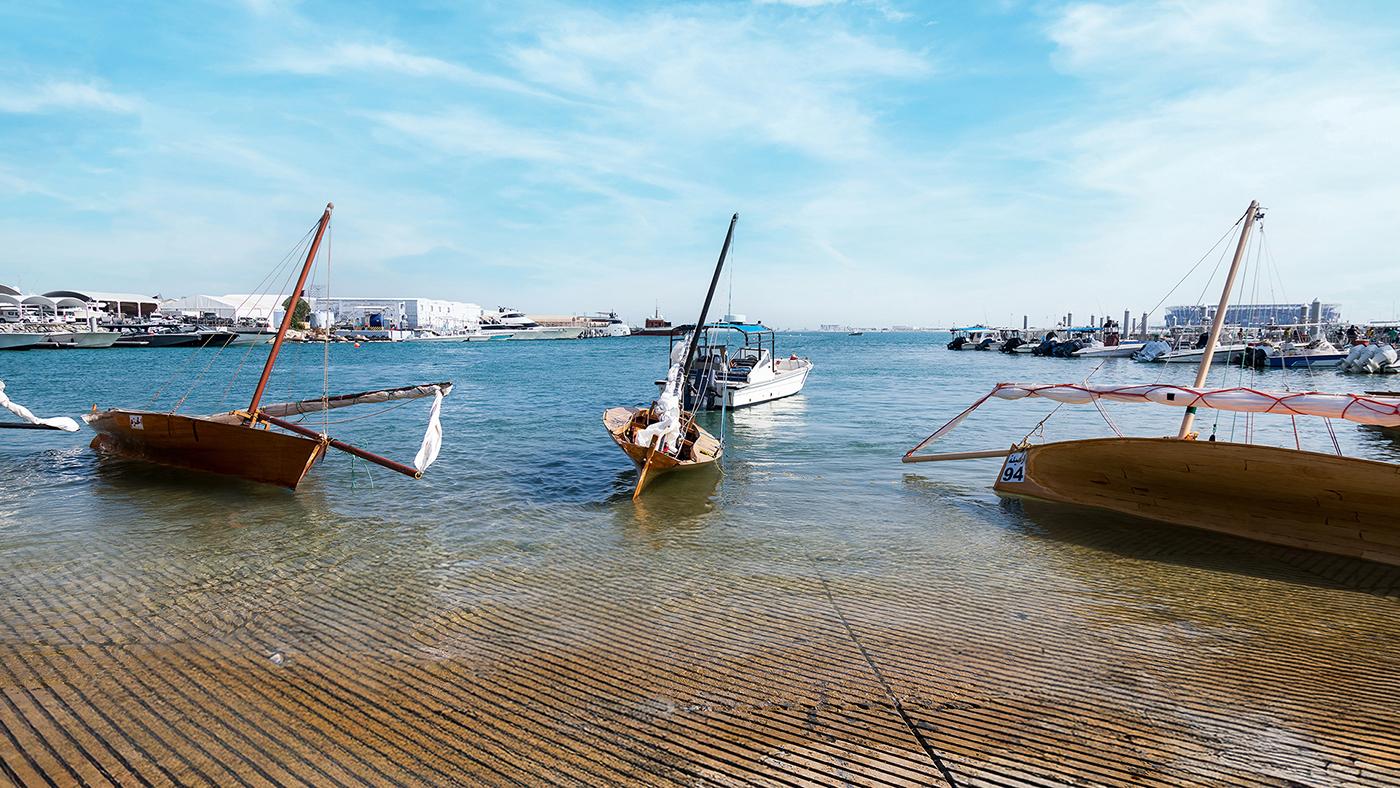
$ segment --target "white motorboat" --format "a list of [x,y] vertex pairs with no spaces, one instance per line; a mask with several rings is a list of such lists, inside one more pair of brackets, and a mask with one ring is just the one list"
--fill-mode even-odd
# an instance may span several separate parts
[[1348,352],[1341,349],[1324,339],[1320,339],[1304,343],[1283,342],[1276,345],[1257,345],[1253,349],[1250,361],[1253,366],[1272,368],[1294,368],[1301,367],[1310,368],[1333,367],[1340,365],[1348,356]]
[[0,329],[0,350],[14,350],[25,349],[38,346],[47,340],[49,333],[24,330],[8,330]]
[[1091,344],[1073,352],[1069,355],[1079,358],[1105,358],[1132,357],[1142,350],[1146,343],[1141,341],[1129,341],[1111,345],[1096,340]]
[[[709,324],[702,329],[696,355],[685,390],[685,409],[711,410],[740,408],[787,397],[801,392],[813,365],[810,360],[793,355],[783,358],[776,353],[776,332],[761,324],[747,324],[742,316],[732,315],[723,322]],[[672,335],[672,353],[684,351],[689,335]],[[744,343],[732,347],[720,337],[738,333]],[[658,385],[664,387],[665,381],[658,381]]]
[[[1241,364],[1250,347],[1242,342],[1232,344],[1221,344],[1216,347],[1212,359],[1213,364]],[[1190,348],[1165,352],[1151,360],[1158,363],[1184,363],[1199,364],[1204,354],[1203,348]]]
[[121,335],[119,331],[56,331],[47,335],[46,340],[37,347],[50,348],[97,349],[113,347],[117,340]]
[[1019,336],[1019,332],[1011,329],[980,326],[975,326],[951,329],[953,336],[946,347],[951,350],[963,350],[968,349],[988,351],[1000,349],[1004,341],[1011,336]]

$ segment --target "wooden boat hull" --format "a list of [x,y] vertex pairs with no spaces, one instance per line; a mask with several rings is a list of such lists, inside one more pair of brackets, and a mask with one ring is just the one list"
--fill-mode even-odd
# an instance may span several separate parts
[[145,461],[231,476],[295,489],[325,450],[319,441],[260,428],[248,428],[233,417],[196,417],[145,411],[112,409],[86,416],[84,420],[97,434],[91,445],[99,451]]
[[1400,465],[1276,447],[1167,438],[1106,438],[1043,444],[1014,449],[1006,458],[994,488],[999,494],[1086,506],[1168,523],[1224,533],[1270,543],[1400,565]]
[[[641,485],[648,486],[661,476],[674,471],[684,471],[715,467],[722,454],[720,443],[712,434],[693,423],[687,441],[688,447],[682,451],[683,460],[658,452],[654,453]],[[649,422],[649,409],[617,407],[606,410],[603,416],[604,425],[615,443],[640,470],[646,464],[648,457],[648,447],[636,444],[632,437],[636,429],[646,426]]]

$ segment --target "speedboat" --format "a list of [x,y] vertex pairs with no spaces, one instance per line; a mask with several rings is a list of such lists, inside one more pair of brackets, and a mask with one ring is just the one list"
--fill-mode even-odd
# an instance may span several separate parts
[[[776,353],[776,332],[760,323],[748,324],[740,315],[730,315],[724,321],[707,325],[702,329],[694,362],[685,387],[685,408],[700,410],[734,409],[787,397],[800,392],[813,366],[811,360],[793,355],[783,358]],[[673,335],[672,354],[685,350],[688,335]],[[742,344],[731,347],[723,338],[735,334],[742,338]],[[664,387],[666,381],[658,381],[658,386]]]
[[23,330],[10,330],[0,329],[0,350],[14,350],[25,349],[38,346],[48,338],[48,333]]
[[945,346],[951,350],[975,349],[984,351],[999,350],[1009,333],[1008,329],[993,328],[980,325],[976,326],[951,329],[954,338]]
[[[1241,363],[1250,349],[1246,343],[1219,344],[1214,351],[1212,363],[1235,364]],[[1184,363],[1199,364],[1205,351],[1201,348],[1190,348],[1164,352],[1151,360],[1160,363]]]
[[1323,338],[1303,344],[1297,344],[1290,342],[1283,342],[1277,345],[1256,345],[1252,350],[1248,360],[1251,366],[1272,368],[1319,367],[1331,367],[1340,365],[1347,357],[1348,353],[1338,348]]
[[1101,358],[1132,357],[1142,350],[1146,343],[1141,341],[1128,341],[1110,345],[1096,339],[1090,344],[1071,353],[1071,356],[1079,358]]
[[120,335],[114,342],[115,347],[220,347],[230,344],[238,336],[235,332],[222,329],[206,329],[197,327],[152,325],[142,328],[133,329]]

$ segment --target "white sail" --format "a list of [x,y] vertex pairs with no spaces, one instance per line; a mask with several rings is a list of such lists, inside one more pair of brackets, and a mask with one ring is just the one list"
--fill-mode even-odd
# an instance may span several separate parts
[[949,433],[990,398],[1013,400],[1037,397],[1068,404],[1088,404],[1098,400],[1135,403],[1151,403],[1185,408],[1189,407],[1208,408],[1213,410],[1343,419],[1357,423],[1381,426],[1400,426],[1400,398],[1346,393],[1302,392],[1273,392],[1244,387],[1220,389],[1201,389],[1171,384],[1093,385],[1078,383],[1046,384],[1000,383],[990,392],[907,453],[911,455]]

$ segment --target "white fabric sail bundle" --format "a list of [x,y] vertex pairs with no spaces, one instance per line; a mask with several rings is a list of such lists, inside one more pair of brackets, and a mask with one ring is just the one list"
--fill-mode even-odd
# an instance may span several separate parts
[[40,425],[63,431],[74,432],[79,431],[79,425],[74,419],[67,417],[42,418],[35,415],[32,411],[10,399],[5,393],[4,383],[0,381],[0,406],[27,422],[31,424]]
[[443,439],[443,432],[440,420],[440,415],[444,394],[450,392],[451,386],[446,386],[446,393],[441,386],[434,386],[435,392],[435,398],[431,408],[429,422],[421,446],[414,459],[414,466],[420,473],[426,470],[437,458],[440,452]]
[[670,454],[674,453],[681,431],[680,375],[682,367],[681,363],[675,363],[669,371],[665,390],[658,398],[653,409],[655,421],[647,427],[636,431],[633,439],[636,444],[642,446],[650,446],[653,438],[659,437],[658,449],[664,453]]
[[1383,397],[1346,393],[1300,392],[1272,392],[1243,387],[1220,389],[1201,389],[1169,384],[1111,385],[1093,385],[1077,383],[1045,384],[1002,383],[906,454],[911,455],[948,434],[990,398],[1013,400],[1037,397],[1068,404],[1088,404],[1098,400],[1117,402],[1150,403],[1180,407],[1199,407],[1213,410],[1343,419],[1357,423],[1380,426],[1400,426],[1400,398]]

